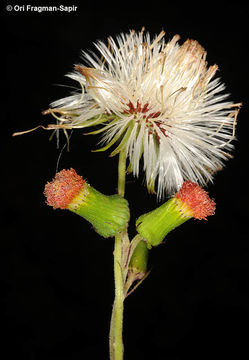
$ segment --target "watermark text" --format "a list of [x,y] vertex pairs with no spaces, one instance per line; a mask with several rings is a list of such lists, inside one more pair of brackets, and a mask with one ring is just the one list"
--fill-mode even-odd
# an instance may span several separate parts
[[40,13],[45,12],[64,12],[68,13],[75,12],[78,10],[78,6],[72,5],[68,6],[64,5],[52,6],[35,6],[28,4],[22,5],[24,4],[16,4],[14,5],[8,5],[6,6],[6,10],[10,12],[12,11],[17,12],[36,12]]

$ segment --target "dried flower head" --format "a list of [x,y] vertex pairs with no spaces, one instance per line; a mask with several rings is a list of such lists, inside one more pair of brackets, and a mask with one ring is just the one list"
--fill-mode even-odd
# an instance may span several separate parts
[[112,156],[124,149],[134,175],[138,177],[140,160],[143,156],[143,163],[148,189],[153,192],[157,183],[157,195],[160,199],[166,192],[171,194],[178,190],[185,180],[189,179],[202,185],[208,180],[212,180],[213,174],[223,166],[224,161],[230,157],[229,153],[233,146],[231,142],[235,136],[235,126],[240,104],[225,100],[228,95],[223,92],[225,86],[214,76],[217,70],[217,65],[209,66],[206,61],[206,52],[196,40],[187,40],[181,46],[178,42],[180,38],[177,34],[167,43],[164,39],[164,30],[154,40],[143,30],[138,33],[131,31],[127,34],[121,34],[115,39],[109,36],[107,44],[99,40],[95,45],[101,56],[83,52],[84,59],[88,66],[77,65],[74,72],[68,75],[80,84],[80,91],[51,104],[51,108],[43,113],[52,113],[58,123],[48,127],[52,129],[67,129],[100,126],[90,134],[104,133],[102,140],[105,146],[98,151],[103,151],[117,144]]

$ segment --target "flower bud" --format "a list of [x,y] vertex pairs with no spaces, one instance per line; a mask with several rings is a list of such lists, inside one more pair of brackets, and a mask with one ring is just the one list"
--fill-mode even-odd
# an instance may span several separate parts
[[140,279],[143,278],[146,273],[147,269],[148,255],[149,250],[148,249],[147,244],[145,241],[141,240],[135,248],[130,261],[129,266],[129,272],[131,272],[135,275],[136,279]]
[[67,209],[81,216],[92,224],[96,232],[105,238],[114,236],[125,229],[129,220],[129,209],[127,201],[119,195],[113,195],[107,196],[102,194],[89,185],[82,177],[77,174],[75,170],[71,168],[70,170],[63,170],[57,173],[54,179],[46,184],[45,187],[44,193],[47,199],[47,204],[55,209]]
[[193,217],[197,219],[206,219],[207,216],[214,214],[215,208],[215,202],[209,198],[208,193],[198,185],[190,181],[185,181],[179,191],[175,195],[175,196],[156,209],[139,217],[136,223],[137,227],[137,232],[147,241],[148,245],[155,246],[159,245],[170,231],[182,224]]

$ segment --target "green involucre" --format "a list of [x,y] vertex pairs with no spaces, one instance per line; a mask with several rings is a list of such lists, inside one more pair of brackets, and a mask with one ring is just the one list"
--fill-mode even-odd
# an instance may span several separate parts
[[182,224],[192,217],[188,216],[185,216],[181,211],[178,204],[178,199],[172,198],[156,209],[148,213],[142,215],[136,220],[137,231],[147,242],[149,246],[155,246],[159,245],[170,231]]
[[127,226],[130,217],[129,208],[127,200],[116,194],[114,195],[107,196],[101,193],[88,185],[87,194],[82,193],[82,202],[80,198],[77,205],[69,206],[69,210],[83,217],[93,225],[95,231],[100,235],[106,238],[115,236],[119,232],[123,231]]

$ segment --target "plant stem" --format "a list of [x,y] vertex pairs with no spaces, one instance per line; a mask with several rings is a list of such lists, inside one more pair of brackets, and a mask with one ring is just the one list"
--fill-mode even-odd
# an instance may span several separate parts
[[123,197],[124,197],[125,189],[126,168],[126,155],[125,151],[121,151],[119,155],[118,173],[118,194]]
[[[122,247],[123,239],[127,234],[127,229],[125,232],[117,234],[115,237],[114,258],[114,270],[115,292],[115,298],[113,306],[110,330],[110,360],[123,360],[123,347],[122,332],[123,328],[124,290],[124,275],[122,265]],[[119,155],[118,174],[118,193],[120,196],[124,196],[125,190],[126,160],[126,155],[124,151],[121,151]]]
[[124,288],[123,279],[123,275],[121,266],[122,246],[122,237],[120,234],[115,237],[114,261],[114,268],[115,290],[114,313],[114,359],[117,360],[123,360],[123,343],[122,339],[123,319],[123,307],[124,295],[123,286]]

